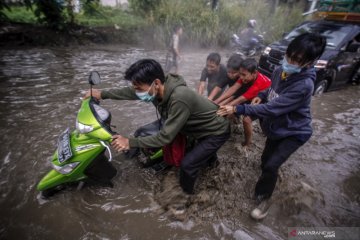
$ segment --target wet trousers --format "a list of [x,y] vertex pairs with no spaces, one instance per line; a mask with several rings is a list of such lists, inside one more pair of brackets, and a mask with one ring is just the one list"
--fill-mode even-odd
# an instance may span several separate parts
[[217,158],[217,152],[220,147],[229,139],[230,135],[230,130],[225,133],[220,135],[214,136],[210,136],[199,139],[197,143],[190,151],[186,153],[185,157],[182,159],[180,169],[180,184],[184,192],[189,194],[193,194],[195,181],[198,175],[199,170],[204,167],[211,165]]
[[310,138],[310,134],[309,136],[302,136],[300,139],[299,137],[291,136],[277,140],[272,140],[267,138],[265,146],[261,158],[261,167],[262,173],[256,185],[255,190],[255,197],[259,200],[270,198],[275,188],[278,176],[278,170],[283,163],[301,146]]

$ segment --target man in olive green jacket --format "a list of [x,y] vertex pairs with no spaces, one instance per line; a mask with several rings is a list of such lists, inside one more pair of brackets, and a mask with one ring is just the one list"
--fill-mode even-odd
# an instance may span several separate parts
[[[198,143],[188,152],[187,152],[181,162],[180,173],[180,185],[185,192],[191,194],[193,193],[194,184],[198,174],[199,169],[209,164],[216,159],[216,152],[226,141],[230,137],[229,124],[227,119],[217,115],[218,106],[187,87],[183,78],[177,75],[169,75],[165,78],[164,72],[159,63],[152,59],[144,59],[138,61],[130,66],[125,73],[125,79],[132,82],[132,87],[127,87],[105,91],[93,90],[93,97],[100,99],[133,100],[139,100],[154,104],[161,117],[164,122],[159,132],[155,135],[143,137],[134,137],[126,138],[120,135],[113,136],[112,146],[119,151],[129,150],[131,148],[156,148],[164,146],[172,142],[178,133],[195,138]],[[85,96],[88,97],[89,93]]]

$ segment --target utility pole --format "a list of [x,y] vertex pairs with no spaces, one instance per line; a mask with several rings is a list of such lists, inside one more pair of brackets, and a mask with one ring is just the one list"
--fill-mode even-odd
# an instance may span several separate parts
[[318,0],[312,0],[311,6],[310,7],[308,11],[304,13],[303,12],[303,16],[311,14],[317,11],[316,7],[318,2]]

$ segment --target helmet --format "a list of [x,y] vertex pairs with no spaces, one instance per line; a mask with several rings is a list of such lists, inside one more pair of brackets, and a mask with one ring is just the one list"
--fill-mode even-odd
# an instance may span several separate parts
[[256,24],[257,24],[255,19],[252,19],[248,20],[248,27],[253,28],[255,28]]

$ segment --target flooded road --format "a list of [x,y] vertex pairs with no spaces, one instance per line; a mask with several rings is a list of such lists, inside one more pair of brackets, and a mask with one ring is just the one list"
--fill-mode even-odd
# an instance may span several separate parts
[[[188,201],[189,207],[186,215],[179,219],[170,215],[163,207],[177,201],[173,193],[178,190],[176,173],[170,172],[164,176],[155,176],[140,167],[134,161],[116,153],[113,162],[118,171],[113,188],[93,186],[61,192],[49,200],[41,199],[36,189],[37,182],[51,169],[49,160],[55,150],[58,135],[68,127],[74,129],[76,115],[81,103],[82,91],[88,89],[87,79],[90,71],[97,70],[102,78],[101,89],[125,86],[126,82],[120,80],[126,68],[140,58],[154,58],[164,64],[165,51],[150,51],[124,46],[110,47],[92,47],[72,49],[0,49],[0,239],[287,239],[288,227],[325,226],[329,227],[360,226],[360,87],[356,86],[329,93],[313,99],[314,134],[310,141],[297,151],[281,169],[280,176],[269,216],[261,222],[251,221],[249,214],[255,203],[249,197],[260,172],[260,159],[264,138],[255,122],[254,146],[246,152],[240,146],[243,136],[241,128],[220,151],[220,165],[214,169],[203,171],[198,182],[196,195]],[[108,100],[102,102],[102,106],[111,111],[116,131],[126,136],[134,132],[137,127],[156,119],[154,107],[140,102],[116,101]],[[208,51],[184,51],[181,73],[191,88],[196,88]]]

